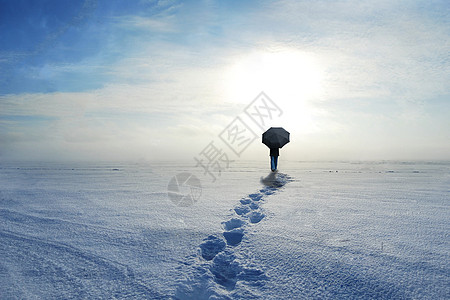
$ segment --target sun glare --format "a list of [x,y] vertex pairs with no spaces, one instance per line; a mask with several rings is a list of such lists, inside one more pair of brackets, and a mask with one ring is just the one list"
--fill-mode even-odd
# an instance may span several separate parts
[[280,106],[285,113],[282,126],[288,126],[287,124],[294,126],[300,126],[302,132],[309,132],[314,131],[313,113],[310,108],[310,104],[313,99],[317,99],[322,93],[322,70],[316,58],[311,54],[289,49],[285,50],[273,52],[265,51],[261,51],[249,54],[243,57],[238,58],[226,73],[225,90],[230,101],[234,101],[240,103],[247,103],[257,95],[260,91],[264,91],[270,97]]

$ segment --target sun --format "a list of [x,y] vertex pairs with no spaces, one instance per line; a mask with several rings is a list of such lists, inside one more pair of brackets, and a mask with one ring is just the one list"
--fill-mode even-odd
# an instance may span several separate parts
[[259,92],[263,91],[279,105],[285,113],[284,124],[288,124],[301,127],[304,132],[308,132],[314,130],[314,115],[310,103],[320,97],[323,92],[322,84],[323,78],[323,69],[318,58],[314,54],[292,49],[283,49],[275,51],[256,51],[236,58],[225,73],[224,88],[228,99],[240,103],[249,103]]

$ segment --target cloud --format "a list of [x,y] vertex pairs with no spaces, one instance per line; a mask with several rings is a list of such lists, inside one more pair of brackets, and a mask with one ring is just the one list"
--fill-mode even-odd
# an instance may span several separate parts
[[175,18],[174,16],[156,17],[129,16],[123,16],[121,17],[116,17],[115,19],[119,26],[125,29],[134,30],[138,29],[152,32],[167,33],[173,33],[177,31],[176,25],[174,22]]
[[[54,118],[40,124],[39,130],[33,129],[32,123],[12,123],[0,117],[1,139],[8,144],[9,154],[22,153],[16,149],[41,149],[40,154],[70,153],[69,157],[166,157],[191,157],[225,128],[262,89],[285,109],[284,122],[296,140],[286,151],[294,158],[341,158],[400,157],[407,152],[410,157],[427,157],[427,151],[441,157],[449,157],[444,150],[449,149],[448,134],[435,129],[449,127],[444,112],[449,110],[445,100],[450,93],[448,22],[444,17],[446,10],[409,2],[371,1],[262,1],[260,5],[240,4],[222,4],[212,1],[205,5],[187,2],[180,5],[173,1],[145,2],[156,9],[154,13],[125,14],[110,19],[104,45],[93,55],[86,56],[75,63],[50,62],[29,69],[35,78],[51,83],[56,92],[20,93],[0,96],[0,111],[7,116],[45,116]],[[291,58],[281,67],[272,66],[277,73],[266,75],[264,64],[277,54]],[[320,91],[308,93],[303,91],[316,81],[297,70],[306,67],[315,70],[320,78]],[[429,148],[420,146],[418,142],[429,144]],[[283,74],[288,69],[291,79]]]
[[[329,92],[329,98],[367,97],[371,98],[387,96],[394,98],[424,99],[438,93],[444,94],[449,92],[448,86],[449,72],[445,72],[449,64],[449,47],[447,42],[449,31],[446,22],[434,19],[425,11],[420,11],[411,3],[384,1],[371,2],[363,1],[318,1],[313,3],[300,1],[285,1],[276,3],[254,16],[254,23],[250,23],[242,38],[261,41],[266,39],[265,32],[276,34],[280,44],[316,53],[327,67]],[[260,31],[254,30],[254,27],[261,27]]]

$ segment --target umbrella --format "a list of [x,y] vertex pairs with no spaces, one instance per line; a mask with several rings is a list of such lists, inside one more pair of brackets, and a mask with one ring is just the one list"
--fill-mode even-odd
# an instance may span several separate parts
[[262,143],[263,143],[270,148],[281,148],[290,141],[289,138],[290,133],[283,128],[281,127],[272,127],[262,134]]

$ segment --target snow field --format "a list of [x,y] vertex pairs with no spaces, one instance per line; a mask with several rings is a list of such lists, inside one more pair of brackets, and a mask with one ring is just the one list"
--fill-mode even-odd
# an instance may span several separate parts
[[191,207],[176,207],[167,197],[167,184],[174,175],[183,172],[198,172],[191,164],[169,163],[42,164],[6,163],[0,165],[0,299],[263,299],[299,299],[311,298],[334,299],[450,299],[450,231],[450,164],[443,162],[347,162],[314,163],[282,161],[283,172],[262,178],[269,166],[256,162],[238,162],[215,183],[202,176],[202,198]]

